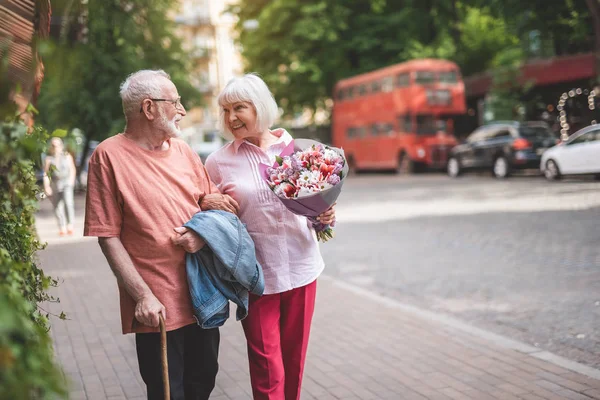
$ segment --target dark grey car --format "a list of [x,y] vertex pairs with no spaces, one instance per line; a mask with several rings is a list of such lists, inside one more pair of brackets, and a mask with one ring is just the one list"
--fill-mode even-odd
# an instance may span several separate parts
[[541,122],[517,122],[510,121],[491,123],[480,127],[468,136],[465,142],[455,147],[451,151],[447,165],[448,176],[455,177],[468,170],[491,170],[496,178],[504,178],[510,175],[514,170],[539,167],[541,156],[546,149],[555,145],[557,139],[545,123]]

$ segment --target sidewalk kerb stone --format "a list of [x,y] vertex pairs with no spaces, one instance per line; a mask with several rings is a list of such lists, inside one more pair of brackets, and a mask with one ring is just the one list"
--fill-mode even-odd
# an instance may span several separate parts
[[319,278],[331,282],[335,286],[380,303],[392,308],[395,308],[422,319],[435,322],[456,329],[492,343],[499,347],[510,350],[514,350],[578,373],[594,379],[600,380],[600,370],[576,362],[535,347],[471,325],[457,319],[453,317],[426,310],[385,297],[349,283],[340,281],[324,274]]

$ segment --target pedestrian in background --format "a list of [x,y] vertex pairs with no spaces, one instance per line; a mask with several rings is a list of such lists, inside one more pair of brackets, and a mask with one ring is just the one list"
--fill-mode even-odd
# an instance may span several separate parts
[[44,175],[43,180],[45,193],[50,199],[52,203],[59,228],[59,233],[62,237],[66,234],[73,235],[74,213],[74,190],[76,174],[76,168],[72,155],[65,150],[63,141],[59,137],[55,137],[50,140],[50,146],[44,162]]
[[[218,102],[222,110],[223,134],[232,141],[208,157],[206,167],[212,180],[223,194],[228,194],[239,203],[239,218],[244,223],[255,244],[257,258],[263,269],[265,284],[264,296],[250,295],[248,315],[242,322],[247,341],[250,373],[254,400],[296,400],[300,398],[301,385],[316,294],[316,280],[324,268],[315,232],[308,218],[291,213],[270,189],[259,173],[259,163],[272,165],[277,155],[292,141],[291,135],[283,129],[270,130],[279,110],[266,84],[255,74],[232,79],[219,95]],[[332,207],[318,217],[324,225],[334,222],[334,211]]]

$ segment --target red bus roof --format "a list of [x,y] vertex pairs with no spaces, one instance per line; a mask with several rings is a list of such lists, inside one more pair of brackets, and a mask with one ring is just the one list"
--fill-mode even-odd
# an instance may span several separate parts
[[442,59],[416,59],[382,68],[372,71],[341,80],[335,85],[336,89],[342,87],[363,83],[370,80],[405,72],[416,70],[428,70],[439,71],[456,70],[458,73],[458,68],[457,64],[451,61]]

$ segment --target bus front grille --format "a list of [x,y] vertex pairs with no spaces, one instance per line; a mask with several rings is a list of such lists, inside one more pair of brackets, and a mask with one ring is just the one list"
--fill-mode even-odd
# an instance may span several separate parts
[[430,151],[431,157],[430,155],[431,162],[430,167],[435,168],[441,168],[445,167],[447,162],[450,149],[450,146],[440,145],[432,145],[430,147]]

